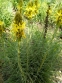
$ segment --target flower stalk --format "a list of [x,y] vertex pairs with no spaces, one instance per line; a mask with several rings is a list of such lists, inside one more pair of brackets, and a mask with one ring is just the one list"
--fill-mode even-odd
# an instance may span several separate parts
[[48,25],[48,21],[49,15],[50,7],[49,5],[46,13],[47,14],[45,19],[45,23],[44,32],[44,38],[46,38],[47,31],[48,29],[47,30]]
[[20,51],[20,42],[18,42],[18,56],[17,54],[18,62],[18,66],[22,76],[22,78],[25,78],[25,76],[22,68],[20,55],[21,54]]

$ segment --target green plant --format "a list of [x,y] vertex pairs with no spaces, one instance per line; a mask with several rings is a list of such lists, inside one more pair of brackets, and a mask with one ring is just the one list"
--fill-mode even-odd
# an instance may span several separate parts
[[[36,29],[36,30],[33,31],[31,35],[31,33],[30,31],[31,37],[31,39],[29,34],[27,34],[27,38],[25,40],[24,38],[20,45],[20,55],[19,59],[21,62],[22,69],[24,73],[25,77],[25,80],[22,76],[22,72],[21,74],[19,70],[18,63],[17,54],[18,46],[17,42],[10,41],[9,39],[4,39],[5,43],[5,47],[4,45],[1,41],[2,48],[0,48],[4,50],[4,58],[2,60],[4,61],[3,64],[4,62],[3,67],[3,72],[2,70],[4,81],[6,83],[26,83],[24,82],[29,83],[50,83],[52,82],[51,77],[52,72],[50,71],[53,71],[54,66],[53,66],[56,62],[57,60],[55,59],[57,59],[60,52],[60,46],[59,41],[56,40],[56,41],[53,40],[51,44],[50,39],[52,38],[48,38],[44,39],[43,36],[43,34]],[[0,52],[2,56],[2,53],[3,51]]]
[[[53,81],[51,77],[52,75],[52,71],[56,68],[54,68],[56,64],[59,57],[60,51],[61,53],[61,47],[62,49],[61,44],[59,39],[58,41],[56,34],[57,36],[57,32],[58,28],[55,28],[53,33],[52,34],[48,35],[50,34],[47,32],[46,37],[45,39],[42,30],[43,32],[42,28],[44,27],[40,27],[40,32],[37,26],[36,27],[36,23],[35,22],[34,24],[35,18],[33,22],[33,20],[28,21],[26,31],[25,29],[26,34],[26,38],[25,39],[21,39],[21,38],[23,34],[21,34],[19,25],[21,25],[24,23],[22,22],[23,23],[19,22],[22,20],[17,21],[19,20],[16,20],[20,18],[21,17],[17,18],[17,15],[16,18],[15,25],[16,23],[18,24],[14,27],[17,28],[13,30],[15,30],[15,36],[16,36],[18,41],[14,41],[11,37],[12,37],[10,32],[4,32],[4,33],[0,38],[1,42],[0,40],[0,60],[2,63],[2,65],[1,66],[4,83],[53,83]],[[44,16],[40,18],[44,18],[45,20],[46,13],[47,7],[44,12]],[[22,30],[24,29],[23,27]],[[51,35],[51,37],[49,36]],[[21,10],[21,7],[20,8]],[[43,22],[44,24],[44,21]],[[32,22],[34,23],[31,23]]]

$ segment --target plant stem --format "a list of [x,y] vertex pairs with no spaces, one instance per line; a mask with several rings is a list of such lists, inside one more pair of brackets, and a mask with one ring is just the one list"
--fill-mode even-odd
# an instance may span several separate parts
[[26,79],[22,68],[20,55],[20,42],[18,42],[18,57],[17,55],[18,59],[18,66],[22,76],[23,81]]
[[[29,64],[28,66],[29,60],[29,55],[28,57],[29,53],[28,55],[29,46],[28,45],[27,52],[27,72],[28,74]],[[27,40],[27,44],[29,41],[30,40]]]
[[47,55],[45,53],[43,60],[42,59],[39,69],[38,67],[37,76],[40,71],[45,61]]

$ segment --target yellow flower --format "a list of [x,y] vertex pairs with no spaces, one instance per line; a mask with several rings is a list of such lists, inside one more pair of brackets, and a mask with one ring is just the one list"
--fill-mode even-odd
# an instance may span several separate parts
[[61,9],[57,11],[56,17],[56,21],[58,25],[62,25],[62,9]]
[[36,15],[36,11],[35,6],[30,7],[28,8],[29,7],[26,8],[26,12],[24,13],[25,17],[29,18],[29,19],[35,16]]
[[38,8],[39,6],[38,2],[36,3],[35,3],[31,1],[32,2],[29,2],[25,10],[24,14],[26,18],[30,19],[35,16],[38,12]]
[[19,25],[18,25],[14,23],[13,22],[11,31],[15,39],[16,38],[17,40],[21,40],[22,37],[26,37],[25,36],[24,32],[25,24],[23,21],[21,25],[19,22]]
[[1,20],[0,23],[0,36],[4,31],[4,24]]
[[36,13],[32,10],[28,10],[30,11],[26,11],[24,14],[26,18],[27,17],[29,19],[30,19],[36,15]]
[[20,24],[19,22],[19,26],[22,31],[25,27],[25,22],[23,22]]

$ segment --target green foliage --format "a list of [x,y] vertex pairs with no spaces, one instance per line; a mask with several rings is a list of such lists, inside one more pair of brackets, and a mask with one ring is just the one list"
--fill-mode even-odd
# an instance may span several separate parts
[[0,0],[0,20],[4,21],[6,27],[7,27],[11,24],[13,17],[12,7],[12,3],[9,1],[7,0],[3,1],[5,0]]
[[[61,52],[62,46],[61,40],[56,36],[58,36],[57,31],[58,28],[56,28],[53,30],[55,31],[51,30],[52,31],[54,32],[52,33],[49,31],[48,33],[47,31],[46,38],[43,37],[44,33],[43,28],[43,26],[40,27],[40,32],[39,29],[36,24],[38,23],[35,21],[39,21],[43,23],[44,26],[44,22],[46,17],[46,12],[48,8],[48,3],[49,5],[52,1],[51,7],[52,6],[54,5],[53,9],[56,10],[54,9],[55,5],[55,4],[52,3],[56,0],[42,0],[40,1],[41,3],[41,7],[39,11],[40,13],[35,17],[37,18],[35,18],[29,22],[27,22],[27,27],[25,31],[26,33],[26,38],[21,40],[20,46],[19,44],[18,46],[18,42],[13,40],[10,36],[9,30],[7,33],[7,31],[2,34],[2,36],[0,36],[0,61],[1,67],[4,83],[53,83],[52,76],[51,78],[52,74],[52,71],[55,71],[57,67],[58,70],[57,62],[58,64],[62,63],[61,60],[59,63],[60,56],[59,56]],[[12,14],[13,13],[15,13],[12,10],[12,3],[15,10],[17,9],[18,1],[18,0],[17,1],[13,0],[5,0],[7,2],[5,3],[4,4],[4,0],[1,0],[0,0],[1,4],[0,2],[0,19],[5,22],[5,26],[7,27],[11,24],[13,19]],[[24,8],[26,4],[27,4],[28,0],[26,1],[24,0]],[[52,19],[54,18],[51,18],[50,16],[49,21]],[[20,51],[19,55],[21,56],[18,56],[18,54],[19,50]],[[62,33],[58,34],[61,35]],[[9,11],[8,9],[9,6]],[[54,26],[56,27],[56,25]]]
[[13,7],[14,10],[18,9],[17,8],[17,6],[18,0],[14,1],[16,0],[11,0]]
[[[35,30],[31,29],[33,30],[30,30],[34,32],[30,32],[30,34],[27,34],[27,38],[22,40],[20,47],[20,51],[21,51],[20,55],[20,59],[23,71],[26,79],[24,80],[20,71],[19,70],[18,63],[17,52],[18,46],[17,42],[14,42],[8,38],[6,40],[6,36],[4,37],[4,41],[2,38],[0,42],[1,45],[0,54],[2,58],[0,59],[3,61],[2,74],[3,72],[4,83],[25,83],[26,80],[26,83],[50,83],[52,82],[51,77],[53,69],[55,65],[59,54],[61,50],[60,51],[60,46],[59,41],[55,40],[57,41],[53,41],[51,42],[50,40],[51,38],[44,39],[43,36],[43,34],[39,31],[37,29]],[[31,38],[30,36],[31,35]]]

